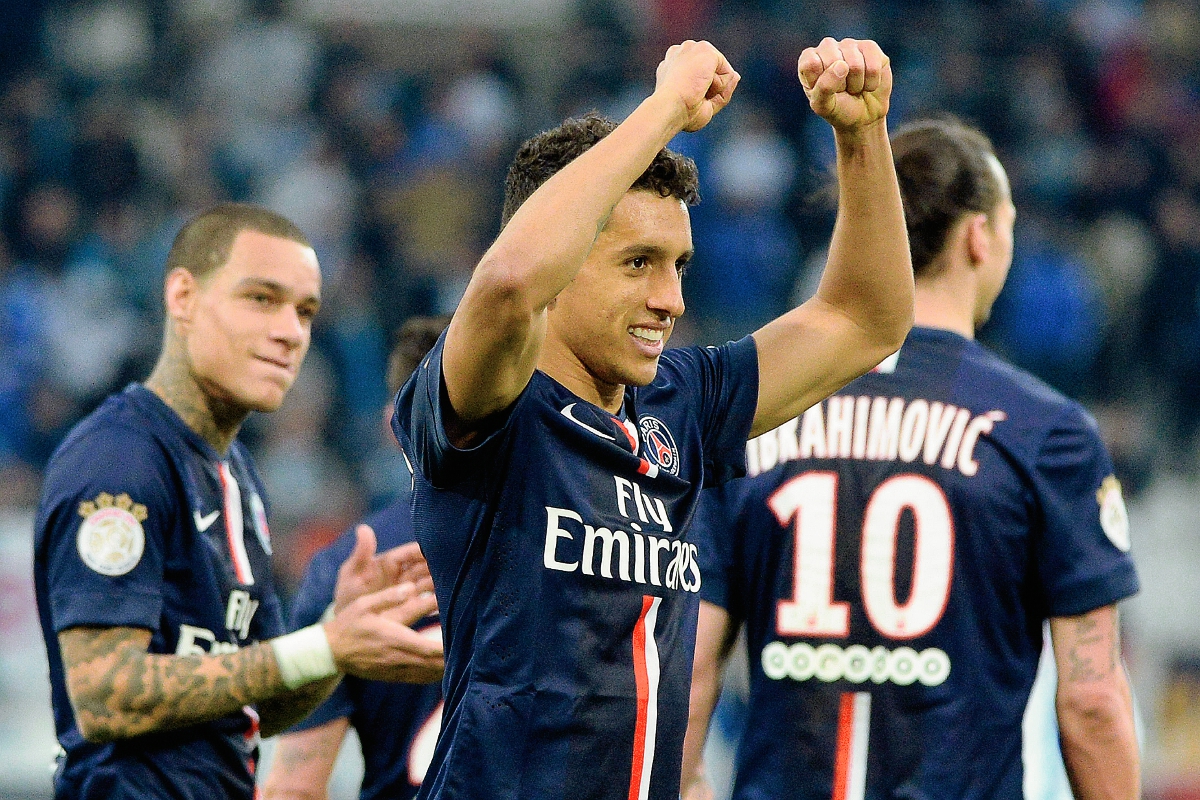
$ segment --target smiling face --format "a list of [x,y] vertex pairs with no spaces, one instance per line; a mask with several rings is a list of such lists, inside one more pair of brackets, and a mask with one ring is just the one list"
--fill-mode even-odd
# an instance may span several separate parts
[[180,269],[168,277],[168,296],[173,282],[185,289],[172,315],[182,336],[191,375],[205,394],[227,405],[247,410],[272,411],[279,407],[295,379],[310,343],[312,320],[320,304],[320,275],[315,252],[304,244],[252,230],[242,230],[234,239],[227,262],[200,280]]
[[628,192],[616,206],[574,281],[561,292],[549,312],[543,369],[585,399],[604,405],[618,396],[623,385],[645,385],[654,379],[660,357],[673,330],[674,321],[685,312],[680,282],[682,269],[692,254],[690,219],[686,205],[678,198],[661,196],[653,192],[637,190]]

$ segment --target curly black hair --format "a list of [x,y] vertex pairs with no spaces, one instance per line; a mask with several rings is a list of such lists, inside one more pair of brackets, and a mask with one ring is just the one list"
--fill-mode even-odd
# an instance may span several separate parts
[[[579,118],[569,118],[556,128],[535,135],[522,144],[509,167],[505,183],[505,196],[501,220],[502,228],[530,196],[552,176],[615,129],[618,123],[595,112],[591,112]],[[697,167],[692,159],[664,147],[631,188],[655,192],[664,197],[678,197],[690,206],[700,202]]]

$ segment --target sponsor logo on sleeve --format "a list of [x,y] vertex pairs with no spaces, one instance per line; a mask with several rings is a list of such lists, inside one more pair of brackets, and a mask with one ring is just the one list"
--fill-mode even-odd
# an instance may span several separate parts
[[147,517],[147,507],[133,501],[128,494],[122,493],[114,497],[107,493],[101,493],[94,500],[82,502],[77,511],[84,520],[77,533],[77,549],[82,560],[92,570],[103,575],[114,577],[126,574],[138,564],[144,552],[145,536],[142,524]]
[[1123,552],[1129,552],[1131,544],[1128,516],[1124,502],[1120,483],[1115,476],[1111,475],[1104,479],[1096,495],[1100,508],[1100,523],[1104,532],[1113,545]]

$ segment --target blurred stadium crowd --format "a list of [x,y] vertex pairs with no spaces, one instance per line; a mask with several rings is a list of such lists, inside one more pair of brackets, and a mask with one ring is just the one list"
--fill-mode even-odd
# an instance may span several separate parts
[[665,46],[684,38],[710,38],[744,76],[736,100],[715,124],[676,143],[701,165],[703,203],[692,213],[697,255],[684,285],[689,309],[676,336],[706,343],[743,335],[805,296],[816,279],[832,220],[826,190],[833,138],[807,107],[795,75],[795,56],[824,35],[875,38],[892,58],[896,76],[892,124],[933,112],[954,112],[989,133],[1011,173],[1019,216],[1012,277],[982,338],[1012,359],[1088,405],[1099,418],[1129,494],[1167,475],[1195,476],[1200,408],[1200,12],[1190,0],[861,0],[825,4],[792,0],[580,0],[563,3],[567,16],[530,29],[457,24],[365,24],[286,0],[7,1],[0,45],[0,507],[34,506],[41,468],[65,431],[110,392],[147,374],[159,344],[161,267],[181,221],[213,203],[228,199],[261,203],[292,217],[313,239],[323,267],[325,300],[302,377],[280,413],[254,419],[245,431],[268,485],[281,581],[297,578],[309,554],[364,510],[385,503],[402,469],[383,427],[384,367],[391,332],[408,314],[451,311],[476,260],[496,232],[504,168],[520,139],[569,115],[596,109],[620,118],[647,92]]

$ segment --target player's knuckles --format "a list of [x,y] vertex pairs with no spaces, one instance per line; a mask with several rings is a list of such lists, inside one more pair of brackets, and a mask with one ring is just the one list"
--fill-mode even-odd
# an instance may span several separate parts
[[828,69],[829,66],[836,61],[842,59],[841,49],[839,43],[830,37],[826,37],[816,48],[816,52],[821,59],[824,69]]

